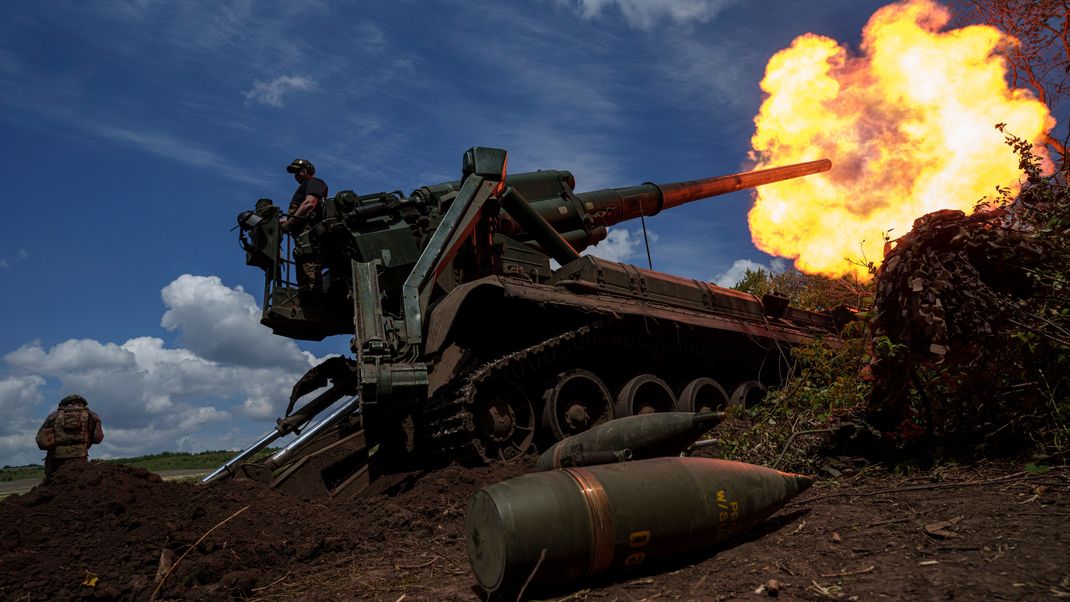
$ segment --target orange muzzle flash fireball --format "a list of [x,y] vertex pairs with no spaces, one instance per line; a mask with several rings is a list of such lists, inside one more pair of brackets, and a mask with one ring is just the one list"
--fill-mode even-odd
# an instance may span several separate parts
[[994,126],[1006,122],[1008,132],[1035,142],[1055,125],[1047,107],[1026,90],[1008,88],[1005,61],[995,49],[1017,42],[991,26],[973,26],[941,32],[951,16],[947,9],[929,0],[909,0],[880,8],[863,29],[862,55],[853,56],[833,39],[806,33],[770,59],[761,86],[767,95],[755,119],[756,129],[752,142],[759,168],[826,157],[834,162],[830,172],[760,187],[748,220],[755,245],[767,253],[795,259],[796,269],[834,277],[852,274],[868,280],[866,269],[847,260],[880,262],[886,233],[894,237],[907,233],[916,217],[940,209],[959,209],[969,213],[980,198],[993,195],[998,185],[1017,191],[1020,172],[1017,159]]

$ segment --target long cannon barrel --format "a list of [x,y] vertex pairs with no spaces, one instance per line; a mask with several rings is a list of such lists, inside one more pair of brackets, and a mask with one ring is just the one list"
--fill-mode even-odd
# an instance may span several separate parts
[[646,183],[638,186],[597,190],[578,194],[571,192],[576,182],[568,171],[544,171],[512,175],[506,181],[507,187],[516,189],[503,197],[503,207],[509,215],[502,222],[502,233],[535,244],[563,264],[578,252],[606,238],[608,227],[642,216],[653,216],[661,211],[694,201],[749,188],[826,171],[831,168],[831,161],[823,159],[814,161],[696,180],[662,184]]
[[696,180],[664,184],[646,183],[640,186],[592,191],[577,194],[588,214],[600,214],[604,225],[609,226],[642,216],[652,216],[664,210],[697,200],[767,184],[831,170],[831,161],[827,159],[808,162]]

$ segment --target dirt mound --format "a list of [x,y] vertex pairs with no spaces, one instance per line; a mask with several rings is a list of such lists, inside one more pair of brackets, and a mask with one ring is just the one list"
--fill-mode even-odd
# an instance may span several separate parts
[[63,467],[49,483],[0,503],[0,538],[8,544],[0,552],[0,598],[24,600],[103,599],[149,599],[157,587],[157,573],[175,565],[156,595],[160,599],[214,599],[249,596],[288,575],[328,566],[337,558],[368,557],[370,565],[385,559],[415,552],[433,538],[463,542],[463,516],[468,497],[483,485],[527,471],[529,466],[504,466],[474,470],[452,467],[429,473],[412,473],[383,478],[368,497],[331,504],[295,499],[249,481],[225,482],[206,487],[188,483],[164,482],[152,472],[110,464]]
[[[515,464],[476,469],[457,467],[383,477],[364,498],[327,504],[292,498],[251,482],[224,482],[210,486],[165,482],[145,471],[107,464],[63,468],[51,483],[0,502],[0,600],[151,600],[163,554],[176,566],[156,594],[159,600],[256,600],[482,600],[467,562],[463,529],[467,499],[481,487],[530,471],[533,457]],[[1070,595],[1070,575],[1064,561],[1070,548],[1064,525],[1070,503],[1070,475],[1064,467],[1033,475],[1010,464],[934,471],[909,477],[871,467],[820,483],[750,533],[709,551],[637,573],[609,575],[576,585],[575,599],[756,599],[775,580],[781,599],[1034,599]],[[95,574],[96,585],[84,585]]]
[[[254,483],[228,482],[214,488],[164,482],[156,475],[143,470],[95,462],[85,467],[63,467],[51,482],[0,504],[0,537],[9,544],[0,560],[5,569],[0,576],[0,596],[8,599],[149,598],[153,593],[158,569],[190,551],[162,586],[159,597],[219,597],[221,588],[235,594],[248,592],[288,563],[308,561],[321,553],[349,550],[353,545],[332,526],[334,516],[323,507],[287,498]],[[202,534],[237,512],[241,511],[191,550]],[[98,578],[94,586],[86,585],[94,575]]]

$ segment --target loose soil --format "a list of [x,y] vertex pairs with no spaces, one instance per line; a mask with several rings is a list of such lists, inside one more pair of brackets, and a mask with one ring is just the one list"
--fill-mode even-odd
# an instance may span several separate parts
[[[485,600],[469,568],[464,543],[464,512],[469,497],[482,486],[528,472],[535,461],[527,459],[516,464],[472,469],[457,466],[385,479],[365,498],[327,504],[291,498],[252,482],[226,482],[210,486],[165,482],[147,471],[102,463],[63,468],[51,482],[0,502],[0,600],[221,600]],[[1070,470],[1059,468],[1033,475],[1010,463],[984,463],[901,476],[874,465],[826,478],[744,536],[707,551],[644,568],[643,572],[603,577],[539,596],[563,600],[758,600],[775,595],[780,599],[1036,600],[1070,597]]]

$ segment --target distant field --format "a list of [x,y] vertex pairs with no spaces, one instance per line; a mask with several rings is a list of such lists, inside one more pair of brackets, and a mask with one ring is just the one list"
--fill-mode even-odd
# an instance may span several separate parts
[[[154,472],[170,470],[214,469],[235,456],[239,452],[233,451],[207,451],[193,454],[188,453],[166,452],[159,454],[126,458],[103,460],[106,462],[142,468]],[[36,464],[16,467],[6,466],[0,469],[0,482],[27,479],[38,479],[43,477],[43,465]],[[256,454],[253,458],[260,458],[273,453],[278,449],[268,448]]]

